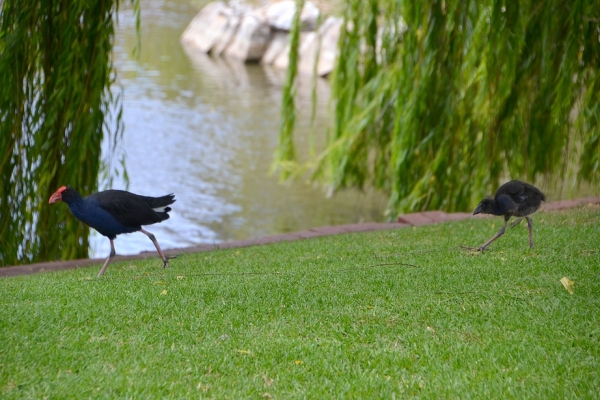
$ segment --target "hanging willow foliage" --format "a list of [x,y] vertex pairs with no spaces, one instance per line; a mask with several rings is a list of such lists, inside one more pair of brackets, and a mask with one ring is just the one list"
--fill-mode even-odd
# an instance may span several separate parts
[[[88,255],[88,228],[69,216],[67,207],[49,207],[48,200],[51,194],[62,185],[69,184],[83,193],[90,193],[96,191],[101,161],[101,144],[105,133],[114,141],[118,139],[122,131],[120,98],[112,95],[110,88],[115,76],[111,56],[114,33],[113,18],[118,9],[119,0],[49,0],[29,1],[5,0],[0,3],[0,231],[0,266],[44,260],[82,258]],[[137,1],[133,1],[134,11],[139,21],[139,9]]]
[[297,50],[290,52],[289,59],[289,67],[287,71],[282,98],[281,118],[282,124],[280,129],[279,144],[275,158],[281,161],[273,166],[281,168],[283,178],[289,177],[294,167],[293,163],[285,163],[286,160],[293,161],[296,156],[293,134],[296,114],[295,105],[297,68],[298,60],[298,48],[300,40],[300,30],[301,12],[304,6],[304,0],[296,0],[296,9],[292,25],[296,27],[291,33],[290,38],[290,47]]
[[[390,0],[347,0],[336,68],[332,75],[332,126],[327,145],[318,160],[314,178],[326,181],[334,189],[371,184],[389,194],[389,214],[425,209],[468,210],[508,177],[532,181],[545,176],[564,178],[573,161],[578,163],[578,179],[596,183],[600,181],[600,3],[586,0],[513,1],[471,0],[414,1]],[[292,136],[283,132],[282,144]],[[290,163],[291,159],[279,158],[275,161]]]

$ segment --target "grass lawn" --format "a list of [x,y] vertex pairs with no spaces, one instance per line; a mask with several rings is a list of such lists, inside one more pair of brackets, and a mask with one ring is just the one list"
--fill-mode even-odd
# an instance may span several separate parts
[[[95,278],[100,267],[0,279],[0,398],[315,398],[597,398],[600,391],[600,207],[590,205],[570,210],[538,213],[533,217],[535,247],[529,250],[526,223],[509,230],[483,253],[460,249],[460,245],[479,246],[499,229],[502,218],[480,219],[374,233],[342,235],[262,246],[185,255],[172,261],[170,269],[163,270],[159,259],[111,264],[103,278]],[[559,281],[564,275],[575,282],[572,296]]]

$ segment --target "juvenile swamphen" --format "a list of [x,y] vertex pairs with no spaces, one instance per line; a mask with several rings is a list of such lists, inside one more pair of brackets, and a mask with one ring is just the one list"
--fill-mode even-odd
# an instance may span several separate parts
[[106,190],[88,196],[84,198],[74,189],[68,186],[62,186],[49,199],[50,204],[60,201],[67,203],[73,215],[78,219],[96,230],[102,235],[110,238],[111,252],[97,276],[102,276],[115,255],[114,240],[118,234],[130,233],[140,231],[149,237],[155,246],[164,264],[163,268],[168,266],[168,259],[161,249],[154,235],[142,228],[142,226],[161,222],[169,218],[168,212],[171,211],[170,205],[176,201],[173,194],[160,197],[153,197],[143,196],[120,190]]
[[499,237],[504,234],[508,220],[513,216],[518,217],[522,217],[513,226],[521,222],[523,217],[527,220],[529,232],[529,243],[531,248],[533,244],[532,219],[528,216],[532,214],[541,206],[541,202],[545,200],[545,195],[537,188],[527,183],[516,180],[513,180],[502,185],[496,192],[493,199],[486,199],[482,200],[472,214],[475,215],[481,213],[504,216],[504,224],[500,230],[489,240],[480,246],[478,250],[483,251],[495,240]]

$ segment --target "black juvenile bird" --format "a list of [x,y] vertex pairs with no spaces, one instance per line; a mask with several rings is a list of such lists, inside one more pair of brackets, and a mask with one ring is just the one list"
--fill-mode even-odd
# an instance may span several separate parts
[[533,244],[532,220],[529,216],[539,209],[542,201],[545,201],[545,195],[537,188],[527,183],[516,180],[513,180],[501,186],[496,192],[493,199],[486,199],[482,200],[472,214],[475,215],[481,213],[504,216],[504,225],[493,237],[478,248],[479,251],[483,251],[495,240],[499,237],[504,234],[508,220],[513,216],[522,218],[513,225],[514,226],[521,222],[523,217],[527,220],[529,233],[529,243],[531,248]]
[[49,199],[50,204],[60,201],[66,202],[72,213],[76,218],[97,230],[100,234],[109,238],[111,247],[111,252],[97,276],[102,276],[115,255],[114,240],[118,234],[131,233],[139,231],[148,236],[155,246],[159,255],[164,263],[163,268],[168,266],[168,259],[164,254],[153,234],[143,229],[142,226],[161,222],[169,218],[168,212],[172,209],[168,206],[175,202],[173,194],[160,197],[153,197],[143,196],[120,190],[107,190],[90,195],[84,198],[74,189],[68,186],[62,186]]

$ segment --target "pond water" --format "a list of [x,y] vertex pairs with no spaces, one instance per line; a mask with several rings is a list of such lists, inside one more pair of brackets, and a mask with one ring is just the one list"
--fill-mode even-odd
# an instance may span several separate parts
[[[327,225],[384,220],[386,200],[382,195],[370,192],[347,191],[328,198],[323,189],[303,181],[283,184],[269,172],[276,147],[280,122],[280,106],[284,72],[206,56],[189,51],[180,44],[179,37],[202,6],[188,1],[143,0],[142,5],[141,32],[141,52],[138,57],[131,54],[136,45],[135,23],[130,8],[120,10],[115,45],[115,63],[118,73],[118,84],[123,88],[123,118],[125,129],[120,151],[125,152],[126,168],[130,182],[128,189],[135,193],[155,196],[174,193],[177,199],[168,221],[147,227],[157,238],[163,249],[252,238]],[[308,77],[299,88],[298,106],[301,115],[297,132],[300,152],[306,154],[309,149],[311,81]],[[115,243],[117,254],[134,254],[155,248],[146,236],[141,234],[120,235]],[[314,129],[317,139],[325,134],[329,84],[321,80],[317,87],[319,98]],[[94,233],[91,243],[92,257],[105,257],[110,251],[108,239]],[[112,188],[125,189],[125,181],[115,178]]]

